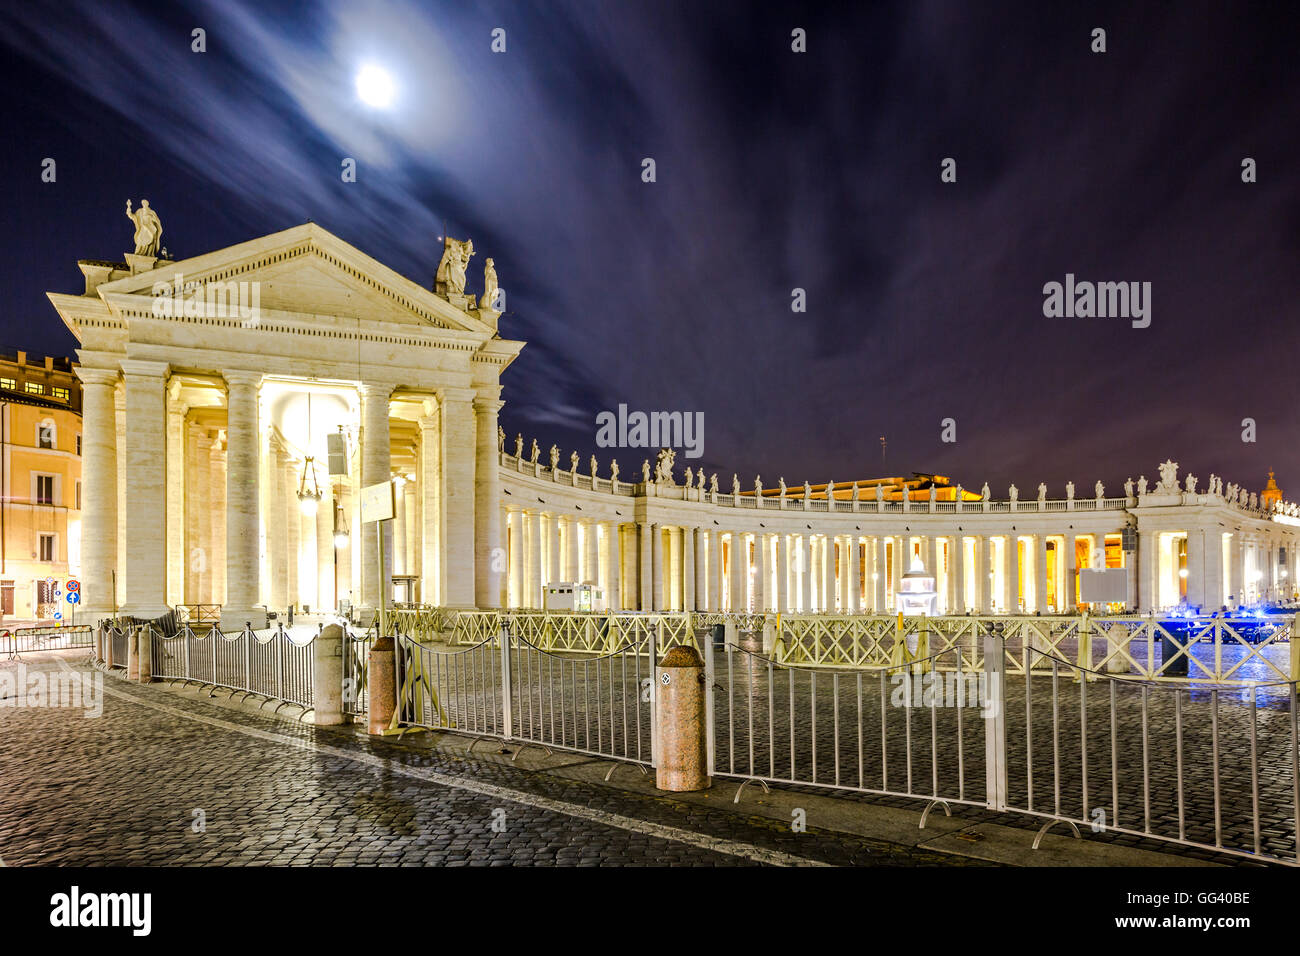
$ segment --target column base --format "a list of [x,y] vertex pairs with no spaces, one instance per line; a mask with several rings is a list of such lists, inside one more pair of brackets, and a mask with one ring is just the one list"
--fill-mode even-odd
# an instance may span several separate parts
[[237,608],[225,606],[222,610],[219,627],[223,633],[242,631],[246,625],[250,625],[255,630],[265,630],[268,626],[267,607],[261,606],[249,608]]
[[132,617],[141,620],[155,620],[165,616],[174,610],[170,607],[164,604],[158,605],[128,605],[119,608],[119,616]]

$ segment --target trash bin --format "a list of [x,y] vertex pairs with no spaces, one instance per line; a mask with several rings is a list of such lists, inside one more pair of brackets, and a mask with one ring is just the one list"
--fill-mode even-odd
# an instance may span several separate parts
[[718,623],[711,626],[712,636],[712,640],[714,648],[723,648],[725,645],[725,624]]
[[[1161,622],[1167,634],[1162,632],[1160,636],[1161,652],[1161,668],[1159,672],[1162,676],[1175,677],[1188,677],[1188,655],[1180,652],[1178,645],[1170,638],[1170,634],[1175,635],[1185,646],[1192,636],[1192,626],[1182,622],[1168,622]],[[1165,666],[1165,662],[1172,662]]]

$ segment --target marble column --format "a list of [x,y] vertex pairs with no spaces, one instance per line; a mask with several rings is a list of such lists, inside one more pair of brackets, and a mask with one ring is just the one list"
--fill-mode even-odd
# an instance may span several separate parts
[[543,591],[542,572],[543,537],[542,514],[538,512],[528,512],[526,519],[527,561],[527,600],[524,606],[536,609],[545,609],[545,596]]
[[576,584],[581,582],[580,555],[580,538],[578,521],[576,517],[569,516],[564,519],[564,563],[562,580]]
[[198,553],[195,563],[198,576],[197,581],[196,603],[213,605],[212,576],[217,557],[212,548],[211,531],[213,508],[211,489],[211,463],[213,440],[207,429],[200,429],[197,436],[195,460],[195,498],[198,512],[196,524],[196,545]]
[[754,542],[757,572],[755,576],[754,599],[753,603],[755,612],[761,614],[767,612],[772,603],[771,588],[771,541],[767,534],[759,532],[755,534]]
[[209,499],[211,503],[209,518],[211,590],[211,603],[224,605],[227,600],[226,577],[226,494],[226,452],[219,438],[211,443],[209,463]]
[[987,615],[992,613],[994,602],[994,591],[993,562],[991,561],[992,539],[985,535],[979,535],[974,537],[974,574],[978,595],[978,606],[980,614]]
[[651,541],[653,526],[645,521],[637,524],[639,593],[638,606],[642,612],[653,610],[653,563]]
[[1048,540],[1045,534],[1034,535],[1033,541],[1035,568],[1034,577],[1035,599],[1035,610],[1040,613],[1047,614],[1052,610],[1048,604],[1048,593],[1047,550]]
[[611,522],[606,525],[607,532],[606,542],[608,575],[605,588],[607,607],[613,611],[623,610],[622,599],[622,562],[621,527],[618,522]]
[[950,584],[950,614],[964,614],[967,609],[965,593],[965,552],[964,537],[959,534],[950,539],[950,565],[952,569]]
[[286,493],[286,458],[282,444],[277,436],[271,434],[268,438],[267,448],[268,470],[267,477],[266,540],[270,578],[269,602],[272,608],[282,613],[289,603],[289,557],[287,545],[288,533],[284,503]]
[[393,533],[393,576],[403,576],[409,574],[407,543],[407,537],[406,480],[402,479],[395,481]]
[[784,533],[778,533],[776,541],[777,552],[776,557],[776,610],[783,615],[789,613],[789,536]]
[[746,593],[747,573],[747,545],[741,532],[732,532],[730,536],[729,553],[729,583],[728,608],[731,613],[744,613],[747,609]]
[[508,544],[509,578],[509,606],[515,608],[524,608],[524,557],[523,526],[523,512],[511,509],[508,524],[509,539]]
[[708,610],[707,543],[707,532],[701,528],[694,528],[691,532],[693,540],[694,565],[695,575],[694,592],[697,610]]
[[500,494],[498,436],[498,413],[503,404],[498,398],[500,386],[491,386],[473,402],[475,430],[473,468],[473,488],[474,494],[472,527],[474,538],[474,599],[479,608],[499,608],[499,578],[493,570],[493,553],[500,547],[499,504]]
[[302,532],[301,506],[297,494],[303,469],[292,456],[286,456],[283,472],[285,493],[280,503],[283,510],[286,530],[285,541],[287,568],[287,607],[300,608],[302,601],[299,585],[301,572]]
[[599,572],[598,565],[599,555],[597,529],[597,523],[593,520],[585,520],[582,525],[583,549],[585,555],[582,582],[595,585],[599,583]]
[[667,606],[664,593],[665,561],[663,542],[663,526],[654,523],[650,526],[651,548],[651,582],[652,608],[656,611],[663,611]]
[[1190,528],[1187,533],[1187,561],[1186,600],[1189,605],[1202,606],[1206,604],[1206,591],[1205,572],[1206,568],[1204,536],[1201,529]]
[[875,537],[875,559],[873,573],[874,609],[877,614],[886,614],[890,608],[887,596],[887,572],[889,556],[888,551],[888,538],[882,534]]
[[167,603],[173,606],[185,603],[188,562],[185,555],[186,509],[185,504],[185,406],[179,399],[180,381],[172,381],[168,389],[166,447],[167,471]]
[[696,610],[696,597],[695,593],[696,575],[695,529],[687,527],[681,529],[682,565],[682,582],[683,596],[682,607],[685,612],[692,612]]
[[812,551],[813,539],[809,533],[801,536],[796,558],[796,564],[800,573],[799,591],[800,595],[800,612],[804,614],[812,613],[814,609],[812,582],[814,566]]
[[[391,481],[391,467],[389,405],[393,388],[390,384],[368,383],[359,385],[361,401],[361,489]],[[392,587],[393,549],[392,521],[381,521],[381,533],[376,532],[375,522],[367,522],[353,530],[361,540],[361,607],[369,611],[375,611],[391,602]],[[459,551],[458,557],[468,561],[469,549]],[[459,487],[462,497],[468,496],[465,487]],[[471,602],[464,601],[459,607],[469,606]]]
[[709,584],[708,611],[719,612],[724,610],[723,595],[723,573],[722,542],[721,533],[714,528],[708,531],[708,560],[709,564],[708,575]]
[[162,362],[125,359],[121,361],[126,389],[126,536],[132,571],[127,587],[124,611],[132,617],[155,618],[167,613],[165,584],[166,576],[165,383],[171,368]]
[[[442,564],[445,569],[445,606],[461,609],[474,608],[481,593],[489,607],[494,584],[480,592],[476,582],[478,569],[489,561],[499,532],[495,527],[498,503],[491,489],[496,488],[497,470],[495,464],[489,469],[482,489],[477,485],[476,462],[479,457],[476,440],[476,413],[473,404],[474,393],[469,389],[449,389],[442,390],[439,406],[442,414],[443,550]],[[476,502],[480,493],[494,496],[490,503],[488,520],[481,525]],[[497,445],[494,426],[490,438],[493,456]],[[476,527],[482,530],[483,534],[476,551]]]
[[112,615],[115,609],[113,572],[117,564],[117,452],[114,395],[118,374],[116,370],[76,366],[75,371],[82,383],[83,485],[82,510],[82,616],[89,621]]
[[847,551],[849,568],[848,613],[857,614],[861,613],[863,608],[862,595],[862,560],[861,539],[859,534],[856,532],[850,536]]
[[935,602],[937,614],[941,609],[943,613],[948,613],[946,597],[946,573],[943,577],[945,584],[945,591],[939,591],[940,574],[943,554],[941,540],[938,536],[931,535],[924,539],[923,547],[928,551],[926,561],[930,568],[935,580],[935,587],[937,592]]
[[316,577],[315,586],[316,594],[312,605],[313,609],[322,611],[335,609],[336,604],[334,577],[335,568],[334,561],[333,526],[334,504],[332,482],[328,474],[328,464],[318,462],[318,477],[322,494],[315,516],[314,532]]
[[[419,488],[421,499],[421,601],[438,607],[444,603],[445,587],[444,567],[441,558],[442,499],[441,494],[441,424],[439,415],[435,412],[419,418],[420,464]],[[503,566],[506,557],[501,555]]]
[[1141,531],[1138,536],[1139,551],[1138,556],[1139,603],[1141,612],[1146,613],[1155,610],[1157,597],[1156,588],[1158,569],[1158,551],[1156,533],[1149,531]]
[[129,577],[128,542],[126,529],[127,515],[127,465],[128,461],[126,427],[126,388],[124,382],[119,382],[114,394],[117,479],[117,507],[116,511],[117,527],[117,550],[115,571],[116,577],[116,604],[120,610],[127,597],[127,581]]
[[[404,486],[406,518],[405,524],[406,534],[405,552],[407,559],[406,567],[408,575],[418,577],[422,574],[420,562],[421,558],[420,542],[422,535],[419,519],[419,513],[416,483],[409,479]],[[492,579],[497,579],[500,575],[492,574]]]
[[561,529],[561,520],[559,515],[553,511],[547,514],[545,547],[546,553],[546,563],[544,579],[544,584],[549,585],[564,581],[561,559]]
[[199,529],[206,510],[206,503],[200,499],[204,489],[198,475],[200,456],[199,440],[203,430],[196,423],[189,423],[185,429],[184,467],[187,478],[185,484],[184,531],[184,547],[185,575],[184,600],[180,603],[201,604],[200,593],[201,570],[205,557],[202,551]]

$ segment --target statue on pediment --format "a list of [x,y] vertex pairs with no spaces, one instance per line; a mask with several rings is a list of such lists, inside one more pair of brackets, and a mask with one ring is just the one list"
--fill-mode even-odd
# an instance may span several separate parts
[[779,479],[779,495],[781,498],[785,498],[787,493],[787,486],[782,475]]
[[553,444],[550,449],[549,454],[549,465],[551,470],[553,471],[557,469],[559,460],[559,450],[557,445]]
[[515,440],[515,446],[514,456],[517,458],[522,458],[523,454],[523,443],[522,434],[518,433]]
[[150,206],[148,200],[142,199],[138,210],[133,212],[131,200],[127,199],[126,215],[135,225],[134,241],[135,245],[134,254],[157,257],[159,254],[162,229],[159,218],[156,213]]
[[1104,485],[1099,479],[1094,485],[1095,498],[1099,500],[1104,497]]
[[506,434],[503,427],[499,425],[498,430],[498,448],[500,452],[505,452]]
[[579,456],[576,450],[571,453],[570,462],[571,467],[569,472],[576,474],[578,469]]
[[1179,490],[1177,476],[1178,464],[1168,459],[1163,463],[1159,465],[1160,481],[1156,489],[1156,493],[1177,493]]
[[642,471],[643,483],[649,484],[651,478],[651,467],[648,459],[644,459],[643,462]]
[[1040,482],[1038,489],[1038,495],[1037,499],[1040,504],[1046,501],[1047,487],[1045,483]]
[[592,455],[590,459],[590,475],[593,480],[597,477],[598,462],[595,455]]
[[684,487],[689,489],[693,486],[694,473],[692,468],[689,465],[686,469],[685,474]]
[[1147,494],[1148,482],[1144,475],[1140,475],[1137,486],[1137,488],[1139,495],[1143,495]]
[[533,439],[531,444],[530,455],[530,462],[535,465],[538,461],[540,453],[540,449],[536,440],[537,439]]
[[1134,480],[1130,477],[1124,482],[1124,490],[1125,496],[1130,498],[1133,497],[1134,485]]
[[444,252],[439,264],[435,278],[435,292],[445,295],[449,294],[464,295],[466,276],[469,260],[474,254],[472,239],[462,241],[449,237],[444,237]]
[[484,274],[484,292],[480,298],[479,305],[480,309],[490,309],[494,311],[500,311],[499,292],[498,281],[493,259],[488,257],[485,261]]
[[709,488],[711,493],[716,494],[718,490],[718,481],[716,472],[710,476]]
[[611,482],[617,483],[619,472],[619,467],[616,459],[611,459]]

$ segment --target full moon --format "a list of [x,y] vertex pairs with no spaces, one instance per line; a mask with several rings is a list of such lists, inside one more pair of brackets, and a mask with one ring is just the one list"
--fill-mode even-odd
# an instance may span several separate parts
[[391,104],[395,93],[395,85],[389,73],[381,68],[373,65],[364,65],[357,74],[355,83],[357,95],[367,105],[378,108],[386,108]]

